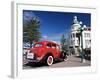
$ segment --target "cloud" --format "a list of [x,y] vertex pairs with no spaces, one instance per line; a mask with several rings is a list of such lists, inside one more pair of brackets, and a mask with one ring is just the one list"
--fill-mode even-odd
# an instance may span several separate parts
[[35,16],[34,12],[30,11],[24,10],[23,15],[23,19],[25,20],[29,20],[33,18],[34,16],[35,18]]
[[51,35],[47,36],[47,35],[42,36],[42,40],[45,40],[54,41],[60,44],[61,36],[63,35],[59,34],[54,34],[56,35]]
[[43,39],[47,39],[49,37],[47,36],[43,36],[42,35]]

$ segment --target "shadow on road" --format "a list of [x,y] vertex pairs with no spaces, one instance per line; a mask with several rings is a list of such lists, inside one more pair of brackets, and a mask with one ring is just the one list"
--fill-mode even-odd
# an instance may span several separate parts
[[[30,63],[28,64],[24,64],[23,66],[25,70],[27,68],[25,67],[33,68],[37,68],[47,66],[46,64],[38,63]],[[53,64],[59,63],[63,61],[55,61]]]
[[[40,67],[44,66],[44,64],[38,63],[37,63],[27,63],[29,64],[25,64],[24,67],[28,66],[32,68],[35,67],[33,68]],[[45,66],[46,66],[46,65],[45,64]]]

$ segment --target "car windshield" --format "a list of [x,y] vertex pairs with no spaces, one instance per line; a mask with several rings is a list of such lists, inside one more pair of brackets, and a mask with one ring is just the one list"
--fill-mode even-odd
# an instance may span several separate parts
[[38,43],[33,46],[35,47],[41,47],[43,45]]

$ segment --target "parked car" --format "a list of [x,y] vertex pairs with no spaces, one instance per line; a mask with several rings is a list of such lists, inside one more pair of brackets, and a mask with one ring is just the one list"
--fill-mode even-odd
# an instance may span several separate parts
[[35,43],[34,47],[29,50],[31,51],[28,51],[27,55],[27,59],[28,63],[35,63],[33,62],[37,63],[38,62],[47,64],[48,66],[52,65],[55,60],[62,60],[67,61],[67,56],[65,52],[61,51],[60,50],[60,45],[54,42],[50,41],[43,41]]

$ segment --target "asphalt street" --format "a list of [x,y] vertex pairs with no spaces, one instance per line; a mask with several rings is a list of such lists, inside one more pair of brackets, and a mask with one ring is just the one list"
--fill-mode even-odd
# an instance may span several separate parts
[[23,66],[24,69],[28,69],[41,68],[54,68],[67,67],[78,67],[87,66],[91,66],[91,60],[87,60],[86,58],[85,63],[81,63],[81,58],[74,55],[73,55],[68,57],[68,61],[64,62],[66,61],[58,62],[56,62],[52,65],[51,66],[47,66],[42,64],[38,64],[26,65]]

